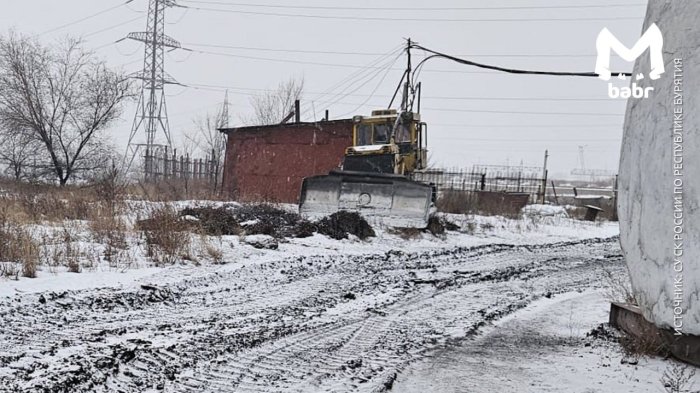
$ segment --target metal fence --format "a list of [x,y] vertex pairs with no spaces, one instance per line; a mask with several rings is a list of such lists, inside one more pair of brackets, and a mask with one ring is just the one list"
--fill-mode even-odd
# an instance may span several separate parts
[[532,202],[541,200],[546,189],[546,182],[545,173],[542,168],[518,166],[498,166],[476,165],[469,169],[460,168],[444,169],[430,169],[412,174],[414,180],[437,185],[438,193],[449,191],[475,192],[479,191],[517,193],[529,194]]
[[213,187],[217,187],[221,182],[222,165],[213,152],[204,158],[197,158],[191,157],[187,154],[178,156],[177,152],[174,148],[172,152],[168,148],[156,150],[153,154],[144,156],[145,171],[147,180],[156,182],[162,180],[172,179],[195,180],[207,180]]

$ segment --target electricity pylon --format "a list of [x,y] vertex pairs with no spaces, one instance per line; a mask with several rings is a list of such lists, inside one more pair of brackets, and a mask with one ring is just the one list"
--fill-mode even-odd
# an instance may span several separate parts
[[[139,151],[144,151],[144,180],[154,180],[158,174],[154,164],[156,153],[164,149],[172,147],[164,88],[165,84],[179,84],[164,70],[164,57],[166,47],[172,50],[181,48],[181,44],[165,34],[165,10],[170,7],[178,7],[176,0],[149,0],[147,30],[143,32],[132,32],[127,35],[128,39],[143,42],[145,46],[143,69],[132,77],[142,80],[142,88],[130,135],[126,159],[128,159],[128,170]],[[137,136],[145,133],[145,142]]]

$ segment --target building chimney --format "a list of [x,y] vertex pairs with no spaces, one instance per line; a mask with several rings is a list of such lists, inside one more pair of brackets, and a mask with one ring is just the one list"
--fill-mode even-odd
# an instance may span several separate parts
[[296,123],[300,123],[300,115],[301,117],[300,110],[300,100],[296,99],[298,100],[295,100],[295,108],[294,113],[295,111],[295,121]]

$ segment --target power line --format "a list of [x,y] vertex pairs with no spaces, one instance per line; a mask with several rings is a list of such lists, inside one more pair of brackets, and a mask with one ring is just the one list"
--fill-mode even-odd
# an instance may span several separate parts
[[554,144],[559,143],[580,143],[603,142],[621,142],[622,137],[616,138],[602,138],[580,139],[535,139],[529,138],[525,139],[505,138],[483,138],[461,137],[431,135],[431,139],[446,140],[471,141],[478,142],[493,142],[506,143],[510,142],[515,143],[540,143],[545,142]]
[[[496,110],[468,109],[436,107],[423,107],[422,109],[431,111],[444,112],[471,113],[487,113],[510,114],[535,115],[588,116],[623,116],[623,114],[596,112],[567,112],[535,111],[518,111]],[[370,98],[389,97],[369,94],[369,99],[361,103],[345,102],[339,101],[351,94],[336,94],[336,96],[341,95],[338,99],[331,98],[330,100],[324,100],[312,99],[313,102],[330,105],[358,105],[353,111],[357,110],[363,106],[374,106],[367,103]],[[235,90],[237,88],[216,85],[188,84],[188,86],[198,89],[209,90],[220,92],[229,89]],[[490,97],[483,100],[501,100],[508,99],[508,97],[501,98],[495,97]],[[375,78],[371,78],[358,87],[356,90],[362,87]],[[234,90],[233,94],[240,94],[253,96],[255,93],[236,93]],[[462,97],[442,97],[449,99],[459,99]],[[468,99],[478,100],[478,97],[465,97]],[[442,99],[439,97],[429,97],[428,99]],[[515,98],[518,100],[529,100],[526,98]],[[513,127],[520,127],[523,125],[513,125]],[[482,127],[490,127],[493,125],[485,125]],[[353,95],[358,96],[363,96],[367,97],[368,95]],[[307,109],[303,114],[309,113]],[[602,125],[592,125],[596,127]],[[589,127],[584,125],[582,128]],[[266,92],[271,90],[262,90]],[[463,125],[454,125],[458,127]]]
[[619,128],[622,124],[563,124],[559,125],[555,124],[467,124],[449,123],[445,124],[437,123],[431,123],[431,126],[450,127],[473,128],[485,129],[490,128],[614,128]]
[[[445,108],[443,107],[422,107],[421,109],[440,112],[477,113],[521,114],[524,115],[556,115],[567,116],[571,115],[578,116],[623,116],[623,114],[596,112],[578,112],[524,111],[487,110],[477,109]],[[331,105],[359,105],[357,109],[365,105],[370,106],[367,102],[359,103],[343,102],[339,100],[333,100],[325,101],[314,99],[313,102]],[[219,92],[235,88],[230,88],[213,85],[187,84],[196,89],[211,90]],[[490,127],[493,125],[473,126],[476,127]],[[364,83],[361,87],[365,85],[375,78],[373,78]],[[513,125],[513,127],[520,127],[523,125]],[[606,125],[593,125],[596,126],[608,126]],[[236,95],[241,93],[232,92]],[[244,95],[255,95],[253,93]],[[302,113],[306,114],[308,110]],[[590,126],[581,126],[584,128]]]
[[[332,99],[346,92],[352,85],[357,83],[367,77],[373,68],[398,52],[398,56],[402,53],[401,46],[399,45],[364,66],[360,69],[352,73],[331,86],[322,93],[318,95],[314,98],[319,99],[333,93],[335,91],[337,91],[331,98]],[[305,115],[309,110],[308,105],[301,115]],[[342,90],[338,91],[337,90],[344,86],[345,86]],[[312,106],[314,101],[312,100]]]
[[88,37],[99,34],[106,31],[129,24],[142,19],[142,17],[136,17],[138,18],[131,19],[102,29],[86,34],[83,35],[83,37]]
[[[327,55],[345,55],[368,56],[379,56],[383,54],[376,52],[342,51],[326,50],[311,50],[299,49],[277,48],[269,48],[242,46],[223,45],[196,43],[184,43],[183,45],[190,47],[196,47],[228,49],[254,51],[292,53],[318,54]],[[460,54],[455,56],[491,57],[498,57],[515,58],[519,57],[530,58],[540,58],[544,57],[551,58],[563,58],[567,57],[586,58],[597,56],[593,53],[585,54],[553,54],[549,53],[543,54],[533,54]]]
[[642,20],[644,16],[633,17],[629,16],[607,17],[591,17],[563,18],[402,18],[343,16],[320,15],[306,14],[295,14],[268,12],[250,11],[210,8],[205,7],[183,6],[198,11],[232,13],[246,15],[253,15],[300,18],[340,20],[367,21],[384,21],[407,22],[537,22],[560,21],[568,21],[572,22],[581,21],[601,21],[612,20],[616,21],[625,20]]
[[[316,94],[316,98],[306,101],[302,110],[302,115],[307,114],[311,109],[312,104],[317,99],[332,94],[328,102],[330,102],[340,96],[344,97],[353,94],[360,88],[375,79],[378,74],[383,71],[387,72],[392,70],[392,66],[401,54],[401,52],[396,52],[401,48],[400,44],[364,66],[329,63],[303,62],[305,64],[310,64],[329,66],[338,66],[358,69],[321,93],[308,93],[311,94]],[[230,86],[226,86],[207,84],[195,84],[189,83],[187,85],[196,89],[207,90],[247,90]],[[273,91],[269,89],[246,89],[248,90],[264,92]],[[359,84],[359,87],[346,94],[347,90]],[[273,59],[269,60],[289,62],[285,60]],[[396,54],[395,58],[389,57]],[[230,54],[220,54],[225,56]]]
[[[353,64],[320,62],[314,61],[288,59],[265,57],[244,55],[221,52],[210,51],[194,49],[182,49],[200,54],[235,58],[262,61],[299,64],[321,66],[327,67],[352,68],[364,69],[366,66]],[[494,72],[486,71],[471,71],[457,70],[435,69],[430,69],[423,72],[436,73],[476,74],[494,74]],[[377,70],[381,70],[384,68],[374,66],[376,67],[369,67]],[[394,71],[398,70],[401,71],[404,69],[395,68]]]
[[[237,58],[261,61],[265,61],[285,63],[289,63],[330,67],[361,69],[365,69],[384,70],[384,67],[376,66],[366,66],[353,64],[339,63],[333,63],[288,59],[287,59],[242,55],[220,52],[208,51],[182,48],[185,50],[200,54]],[[480,74],[489,74],[490,72],[469,71],[453,70],[429,70],[425,72],[443,73]],[[401,69],[395,68],[394,70],[403,70]]]
[[[265,61],[288,63],[304,64],[309,65],[329,66],[333,67],[350,68],[361,68],[363,69],[367,66],[355,65],[351,64],[331,63],[309,61],[288,59],[284,59],[263,57],[242,55],[220,52],[206,51],[194,49],[187,49],[196,53],[230,57],[247,59]],[[375,69],[381,69],[378,67],[372,67]]]
[[[526,75],[524,74],[535,75],[562,76],[599,77],[598,74],[593,72],[572,72],[550,71],[540,71],[520,69],[509,68],[485,64],[472,61],[460,58],[423,47],[423,46],[415,44],[411,44],[411,47],[433,54],[424,59],[418,64],[413,72],[414,78],[421,69],[425,62],[433,58],[444,58],[460,64],[472,66],[485,69],[513,74]],[[623,73],[615,72],[614,74],[620,74],[628,76],[632,74],[627,72]]]
[[[502,110],[480,109],[433,107],[426,107],[424,106],[420,109],[429,111],[446,112],[469,113],[487,113],[510,114],[535,115],[551,115],[574,116],[612,116],[616,117],[620,116],[624,116],[624,114],[617,113],[595,112],[564,112],[542,111],[522,111]],[[367,103],[358,103],[342,102],[338,100],[329,102],[316,100],[316,102],[323,103],[330,105],[338,104],[349,105],[359,105],[358,109],[363,106],[367,105]]]
[[422,107],[421,109],[436,111],[453,112],[476,113],[488,113],[511,114],[536,115],[566,115],[595,116],[624,116],[624,114],[606,113],[584,112],[554,112],[532,111],[513,111],[491,110],[477,110],[467,109],[445,108],[438,108]]
[[[312,99],[307,101],[307,106],[302,114],[306,115],[310,110],[309,106],[313,107],[314,103],[318,102],[327,104],[327,106],[333,105],[352,94],[354,94],[381,74],[382,69],[372,72],[373,68],[368,68],[368,69],[360,72],[356,77],[350,78],[347,82],[342,84],[336,89],[331,89],[326,93],[317,96]],[[380,85],[392,69],[393,64],[397,61],[401,54],[398,54],[393,60],[391,59],[382,65],[386,70],[379,84]],[[332,94],[326,101],[319,100],[327,95]],[[335,90],[340,90],[333,94],[331,93]],[[344,85],[346,86],[341,89],[339,87]],[[378,86],[374,90],[375,93]],[[312,102],[309,105],[308,101]]]
[[[449,100],[482,101],[551,101],[555,102],[560,101],[572,101],[574,102],[581,101],[603,102],[610,103],[610,98],[584,97],[505,97],[501,96],[495,97],[463,96],[425,96],[422,100]],[[233,94],[252,95],[256,92],[273,92],[274,89],[249,88],[214,84],[190,83],[187,86],[194,86],[206,88],[210,88],[214,91],[233,90]],[[347,96],[354,97],[366,97],[370,94],[358,94],[347,94]],[[316,95],[325,94],[328,92],[323,92],[305,91],[306,94],[311,94]],[[379,98],[391,98],[391,95],[387,95],[375,94],[374,97]],[[251,93],[235,93],[237,91],[249,92]]]
[[190,43],[186,43],[183,45],[189,46],[202,47],[217,48],[230,49],[259,51],[274,52],[297,53],[322,54],[325,55],[329,54],[340,55],[351,55],[374,56],[379,56],[383,53],[373,52],[334,51],[309,50],[297,49],[269,48],[239,46],[223,45],[206,44]]
[[613,4],[591,5],[572,5],[538,6],[514,6],[492,7],[391,7],[362,7],[330,6],[304,6],[292,5],[270,4],[262,4],[231,2],[204,0],[182,0],[183,2],[188,3],[223,5],[242,7],[271,8],[294,9],[344,10],[379,11],[390,11],[394,12],[405,11],[448,11],[471,10],[515,10],[538,9],[578,9],[636,7],[646,6],[646,3],[629,3]]
[[88,20],[106,13],[118,8],[124,6],[134,0],[127,0],[127,1],[95,13],[87,16],[62,25],[56,27],[37,34],[37,36],[42,36],[42,35],[57,31],[62,29],[82,22]]
[[[374,95],[382,84],[391,70],[393,65],[394,65],[400,56],[401,55],[397,56],[392,64],[388,66],[386,71],[375,87],[370,94],[365,100],[352,110],[339,115],[341,117],[345,116],[349,114],[353,114],[362,107],[366,105],[374,96]],[[341,99],[345,97],[344,95]]]

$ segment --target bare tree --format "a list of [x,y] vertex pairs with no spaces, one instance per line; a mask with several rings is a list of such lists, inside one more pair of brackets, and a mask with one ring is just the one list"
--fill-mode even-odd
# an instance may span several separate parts
[[195,127],[195,132],[191,135],[185,135],[185,138],[189,140],[194,147],[203,155],[208,156],[222,168],[225,153],[227,140],[226,135],[220,132],[219,130],[228,126],[228,111],[227,102],[222,105],[217,112],[213,114],[209,113],[202,117],[195,119],[194,123]]
[[21,131],[17,131],[4,129],[0,129],[0,159],[0,163],[5,164],[5,172],[9,174],[15,180],[21,180],[30,177],[32,173],[36,173],[36,162],[43,162],[40,157],[41,147],[28,133]]
[[97,59],[93,53],[82,48],[80,40],[70,39],[49,48],[42,45],[34,39],[12,33],[0,40],[0,121],[6,129],[23,131],[34,140],[40,143],[56,180],[62,185],[83,172],[87,172],[100,168],[111,161],[103,156],[110,151],[105,146],[104,132],[121,114],[121,103],[133,96],[132,84],[124,74],[110,70],[103,61]]
[[252,97],[251,102],[254,112],[253,117],[247,122],[259,125],[278,124],[294,110],[294,106],[295,100],[300,99],[303,93],[304,85],[304,79],[290,78],[288,81],[280,83],[276,89],[256,96]]

